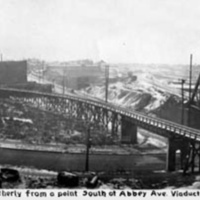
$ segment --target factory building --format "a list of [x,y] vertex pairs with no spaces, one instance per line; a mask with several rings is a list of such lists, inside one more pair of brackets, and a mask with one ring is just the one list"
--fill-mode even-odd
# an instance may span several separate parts
[[49,80],[53,77],[56,78],[57,76],[57,80],[59,80],[61,85],[65,84],[65,87],[77,90],[88,86],[91,84],[93,84],[100,80],[104,74],[104,72],[101,67],[102,66],[96,65],[86,65],[88,66],[82,65],[68,65],[66,66],[61,66],[63,67],[55,66],[47,66],[46,71],[46,75]]

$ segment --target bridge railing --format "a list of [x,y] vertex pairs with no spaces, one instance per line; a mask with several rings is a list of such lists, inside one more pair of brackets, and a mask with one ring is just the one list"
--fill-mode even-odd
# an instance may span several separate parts
[[123,115],[125,115],[135,119],[139,121],[141,121],[147,124],[153,125],[160,128],[176,133],[180,135],[185,135],[183,136],[188,137],[192,139],[199,140],[200,142],[200,131],[196,129],[192,128],[173,122],[167,120],[154,117],[147,116],[138,112],[134,111],[134,114],[133,112],[121,107],[120,110],[124,110]]

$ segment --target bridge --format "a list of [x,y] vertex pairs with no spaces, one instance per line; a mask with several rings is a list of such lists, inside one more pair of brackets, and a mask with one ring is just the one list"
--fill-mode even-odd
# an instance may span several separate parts
[[190,167],[193,173],[198,166],[198,172],[200,172],[200,131],[198,130],[169,121],[162,119],[150,116],[118,106],[108,103],[87,98],[80,97],[76,95],[64,95],[48,93],[35,92],[23,90],[9,89],[0,88],[0,99],[13,99],[16,101],[27,104],[29,106],[55,113],[65,116],[67,118],[73,118],[79,121],[82,121],[90,126],[97,126],[102,127],[108,131],[114,136],[120,133],[122,143],[137,144],[137,128],[140,127],[147,130],[164,137],[168,139],[168,146],[166,168],[169,171],[174,171],[176,167],[176,151],[180,149],[181,155],[181,167],[186,168]]

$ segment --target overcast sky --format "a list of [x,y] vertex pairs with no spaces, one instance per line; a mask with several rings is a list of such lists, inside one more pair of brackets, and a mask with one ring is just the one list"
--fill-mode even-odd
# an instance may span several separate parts
[[63,61],[89,58],[95,60],[104,60],[108,62],[159,63],[189,63],[189,57],[190,53],[194,53],[194,61],[200,63],[200,0],[0,0],[0,52],[2,52],[5,59],[9,59],[38,58],[48,60],[58,60]]

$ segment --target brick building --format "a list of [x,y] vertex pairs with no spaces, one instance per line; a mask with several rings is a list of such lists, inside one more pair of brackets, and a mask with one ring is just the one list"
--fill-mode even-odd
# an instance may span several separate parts
[[25,61],[2,61],[4,62],[0,62],[0,85],[7,85],[16,84],[27,83],[27,62]]

